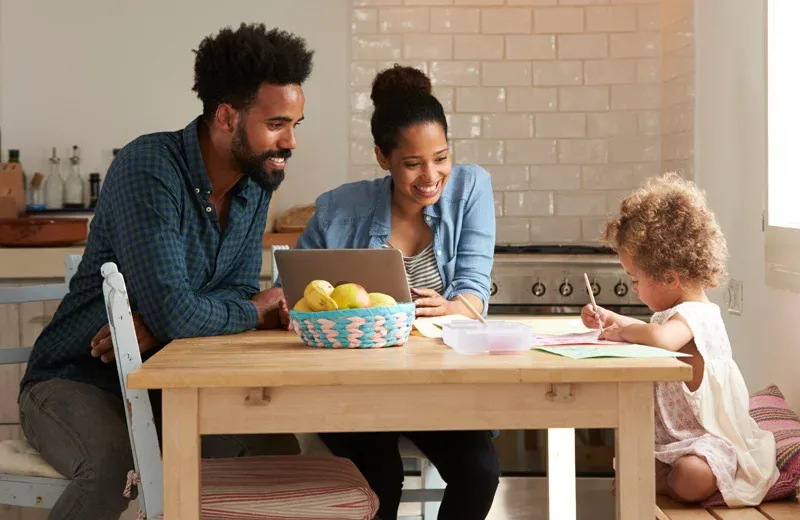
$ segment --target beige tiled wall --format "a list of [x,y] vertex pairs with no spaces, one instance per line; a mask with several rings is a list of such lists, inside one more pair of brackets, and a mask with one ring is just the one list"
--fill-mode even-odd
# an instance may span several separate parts
[[372,178],[385,174],[376,166],[369,128],[371,81],[376,72],[396,62],[415,66],[429,73],[450,120],[450,137],[456,161],[481,164],[491,173],[495,192],[498,243],[595,243],[601,219],[616,208],[618,198],[661,169],[661,28],[659,0],[353,0],[352,20],[351,179]]
[[695,85],[694,6],[693,0],[662,0],[662,47],[663,51],[662,118],[662,171],[680,171],[685,177],[693,178],[694,102]]

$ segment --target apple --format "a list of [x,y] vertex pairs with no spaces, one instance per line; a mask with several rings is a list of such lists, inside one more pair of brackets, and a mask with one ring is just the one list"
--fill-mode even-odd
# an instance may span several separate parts
[[368,292],[361,285],[354,283],[346,283],[335,287],[330,296],[338,306],[339,309],[349,309],[370,307],[371,301]]

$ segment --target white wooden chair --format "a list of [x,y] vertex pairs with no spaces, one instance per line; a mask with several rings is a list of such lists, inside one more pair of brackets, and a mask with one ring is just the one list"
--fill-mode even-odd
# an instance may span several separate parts
[[[377,500],[365,481],[351,462],[333,457],[290,457],[245,457],[234,459],[203,459],[201,471],[203,476],[201,496],[214,503],[206,507],[211,515],[246,510],[252,519],[261,514],[268,518],[293,518],[293,511],[301,510],[307,513],[320,513],[318,518],[371,519],[377,509]],[[128,474],[128,486],[119,492],[129,497],[133,486],[138,486],[139,518],[153,520],[163,517],[162,463],[149,396],[147,390],[129,389],[125,383],[128,374],[142,363],[124,279],[112,262],[102,265],[104,298],[121,386],[133,455],[134,466]],[[69,482],[58,474],[29,446],[27,455],[52,473],[46,477],[15,474],[0,482],[0,498],[7,496],[9,505],[51,508]],[[293,498],[285,499],[287,489],[295,491]],[[224,500],[234,492],[238,500]],[[244,494],[248,500],[240,500]]]
[[[444,493],[445,483],[438,471],[417,447],[402,435],[399,444],[399,448],[402,458],[418,460],[420,466],[421,488],[415,489],[404,488],[401,497],[401,503],[421,503],[421,515],[403,516],[398,517],[398,520],[436,520]],[[303,455],[332,454],[315,433],[295,434]],[[278,278],[278,270],[274,252],[281,249],[289,249],[288,245],[271,245],[272,269],[271,277],[273,285]]]
[[[25,440],[0,440],[0,504],[22,507],[51,508],[66,487],[70,483],[49,465],[42,458]],[[64,283],[0,288],[0,304],[10,304],[62,299],[68,292],[69,281],[76,272],[81,259],[80,255],[69,255],[65,258],[66,274]],[[31,346],[19,346],[10,348],[0,348],[0,365],[19,364],[26,363],[32,350]]]

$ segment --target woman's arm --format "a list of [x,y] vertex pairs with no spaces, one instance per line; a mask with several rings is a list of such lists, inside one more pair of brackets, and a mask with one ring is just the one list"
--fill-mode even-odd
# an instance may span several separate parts
[[457,298],[458,293],[468,298],[475,308],[485,316],[488,308],[496,233],[495,213],[493,192],[490,177],[484,169],[480,168],[475,173],[476,180],[466,204],[462,222],[462,226],[456,253],[454,276],[449,284],[450,290],[443,296],[450,301],[454,313],[470,315],[469,311]]

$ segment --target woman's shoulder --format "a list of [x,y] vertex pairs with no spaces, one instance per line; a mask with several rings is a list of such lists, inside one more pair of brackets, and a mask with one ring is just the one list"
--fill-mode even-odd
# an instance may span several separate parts
[[318,211],[328,216],[345,214],[353,216],[370,214],[373,208],[375,199],[385,190],[389,177],[378,178],[380,179],[364,180],[349,182],[327,191],[317,197],[315,203]]
[[449,199],[460,200],[469,199],[478,196],[485,191],[491,191],[491,179],[489,173],[481,166],[474,164],[455,164],[452,169],[449,180],[445,186],[442,196]]

